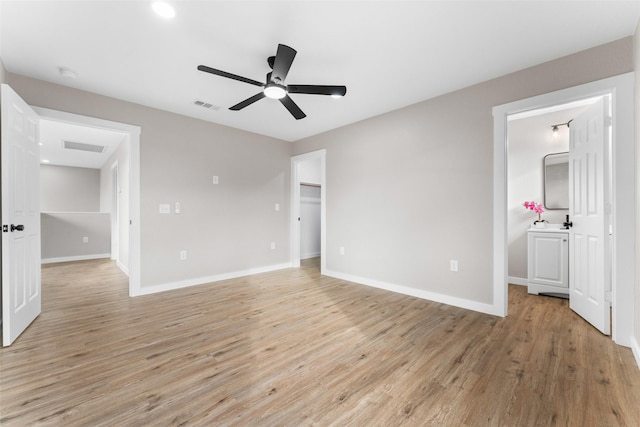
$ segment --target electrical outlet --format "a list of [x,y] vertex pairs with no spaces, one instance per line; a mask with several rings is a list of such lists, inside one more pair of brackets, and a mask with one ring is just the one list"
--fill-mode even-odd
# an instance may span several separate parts
[[180,260],[186,260],[187,258],[187,251],[185,250],[181,250],[180,253]]
[[456,260],[450,260],[450,271],[453,272],[458,272],[458,261]]
[[281,204],[277,203],[275,205],[275,210],[276,212],[280,211],[280,205]]
[[89,238],[86,236],[84,237],[83,238],[83,243],[87,243],[89,242]]
[[276,244],[275,242],[271,242],[271,250],[275,250],[276,248]]
[[342,245],[339,249],[340,256],[341,255],[345,255],[345,249]]
[[170,204],[160,204],[159,207],[159,213],[162,214],[169,214],[171,210]]
[[176,214],[179,214],[180,212],[181,207],[179,202],[175,202],[175,206],[174,210]]
[[212,183],[215,185],[219,184],[219,177],[217,176],[213,176]]

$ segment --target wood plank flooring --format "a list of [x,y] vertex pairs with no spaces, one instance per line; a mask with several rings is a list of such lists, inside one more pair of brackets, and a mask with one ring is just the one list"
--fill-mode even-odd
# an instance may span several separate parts
[[510,286],[510,317],[500,318],[320,276],[317,260],[304,262],[302,267],[129,299],[126,279],[110,260],[45,265],[43,269],[43,313],[11,347],[0,350],[0,426],[50,425],[55,426],[428,426],[640,426],[640,372],[629,349],[617,346],[568,309],[566,300],[527,295],[524,287]]

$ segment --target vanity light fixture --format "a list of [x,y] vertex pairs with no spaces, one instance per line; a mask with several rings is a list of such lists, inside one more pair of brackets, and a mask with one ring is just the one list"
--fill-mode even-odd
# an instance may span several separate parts
[[569,129],[570,125],[570,123],[574,120],[572,119],[565,123],[556,124],[551,126],[554,139],[556,138],[559,131],[559,127],[562,126],[567,126]]

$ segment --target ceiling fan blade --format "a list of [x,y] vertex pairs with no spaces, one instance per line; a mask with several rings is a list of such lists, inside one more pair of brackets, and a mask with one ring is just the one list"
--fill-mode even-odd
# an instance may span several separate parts
[[199,65],[197,68],[198,70],[209,73],[224,77],[243,82],[258,86],[264,86],[264,84],[260,82],[247,78],[230,73],[208,67],[209,66]]
[[306,115],[288,95],[280,99],[281,102],[294,117],[298,120],[306,117]]
[[283,84],[291,66],[295,56],[297,52],[292,48],[285,45],[279,44],[278,47],[273,66],[272,81],[276,81],[278,78],[280,84]]
[[323,95],[327,95],[344,96],[346,93],[346,86],[340,86],[318,85],[287,85],[287,90],[289,93],[312,94]]
[[237,111],[242,109],[261,99],[265,97],[265,96],[264,92],[259,92],[259,93],[233,106],[228,109],[232,110]]

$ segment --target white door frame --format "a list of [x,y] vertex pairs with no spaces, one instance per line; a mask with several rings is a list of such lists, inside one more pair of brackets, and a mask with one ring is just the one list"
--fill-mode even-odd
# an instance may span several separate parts
[[321,274],[324,274],[326,269],[326,258],[325,254],[326,242],[326,176],[325,172],[326,162],[326,149],[316,151],[291,157],[291,263],[292,267],[300,267],[300,224],[299,220],[300,216],[300,184],[299,167],[300,163],[311,160],[320,160],[321,207]]
[[111,190],[110,198],[111,206],[111,259],[119,263],[119,237],[120,217],[119,212],[120,204],[118,199],[119,195],[118,186],[119,188],[119,181],[118,177],[119,169],[118,162],[116,159],[111,166],[110,172]]
[[628,73],[601,80],[493,107],[494,125],[493,191],[494,195],[493,250],[493,277],[494,309],[499,315],[506,316],[508,312],[507,259],[508,255],[507,234],[507,184],[508,162],[507,119],[509,115],[568,103],[602,95],[611,95],[613,118],[612,151],[612,226],[613,232],[612,253],[612,338],[617,344],[629,347],[632,345],[634,312],[635,256],[635,169],[634,128],[633,115],[634,73]]
[[141,128],[137,126],[69,113],[51,109],[31,106],[41,118],[66,123],[76,124],[84,126],[121,132],[128,135],[123,143],[129,143],[129,262],[129,296],[140,295],[141,282],[140,259],[140,138]]

